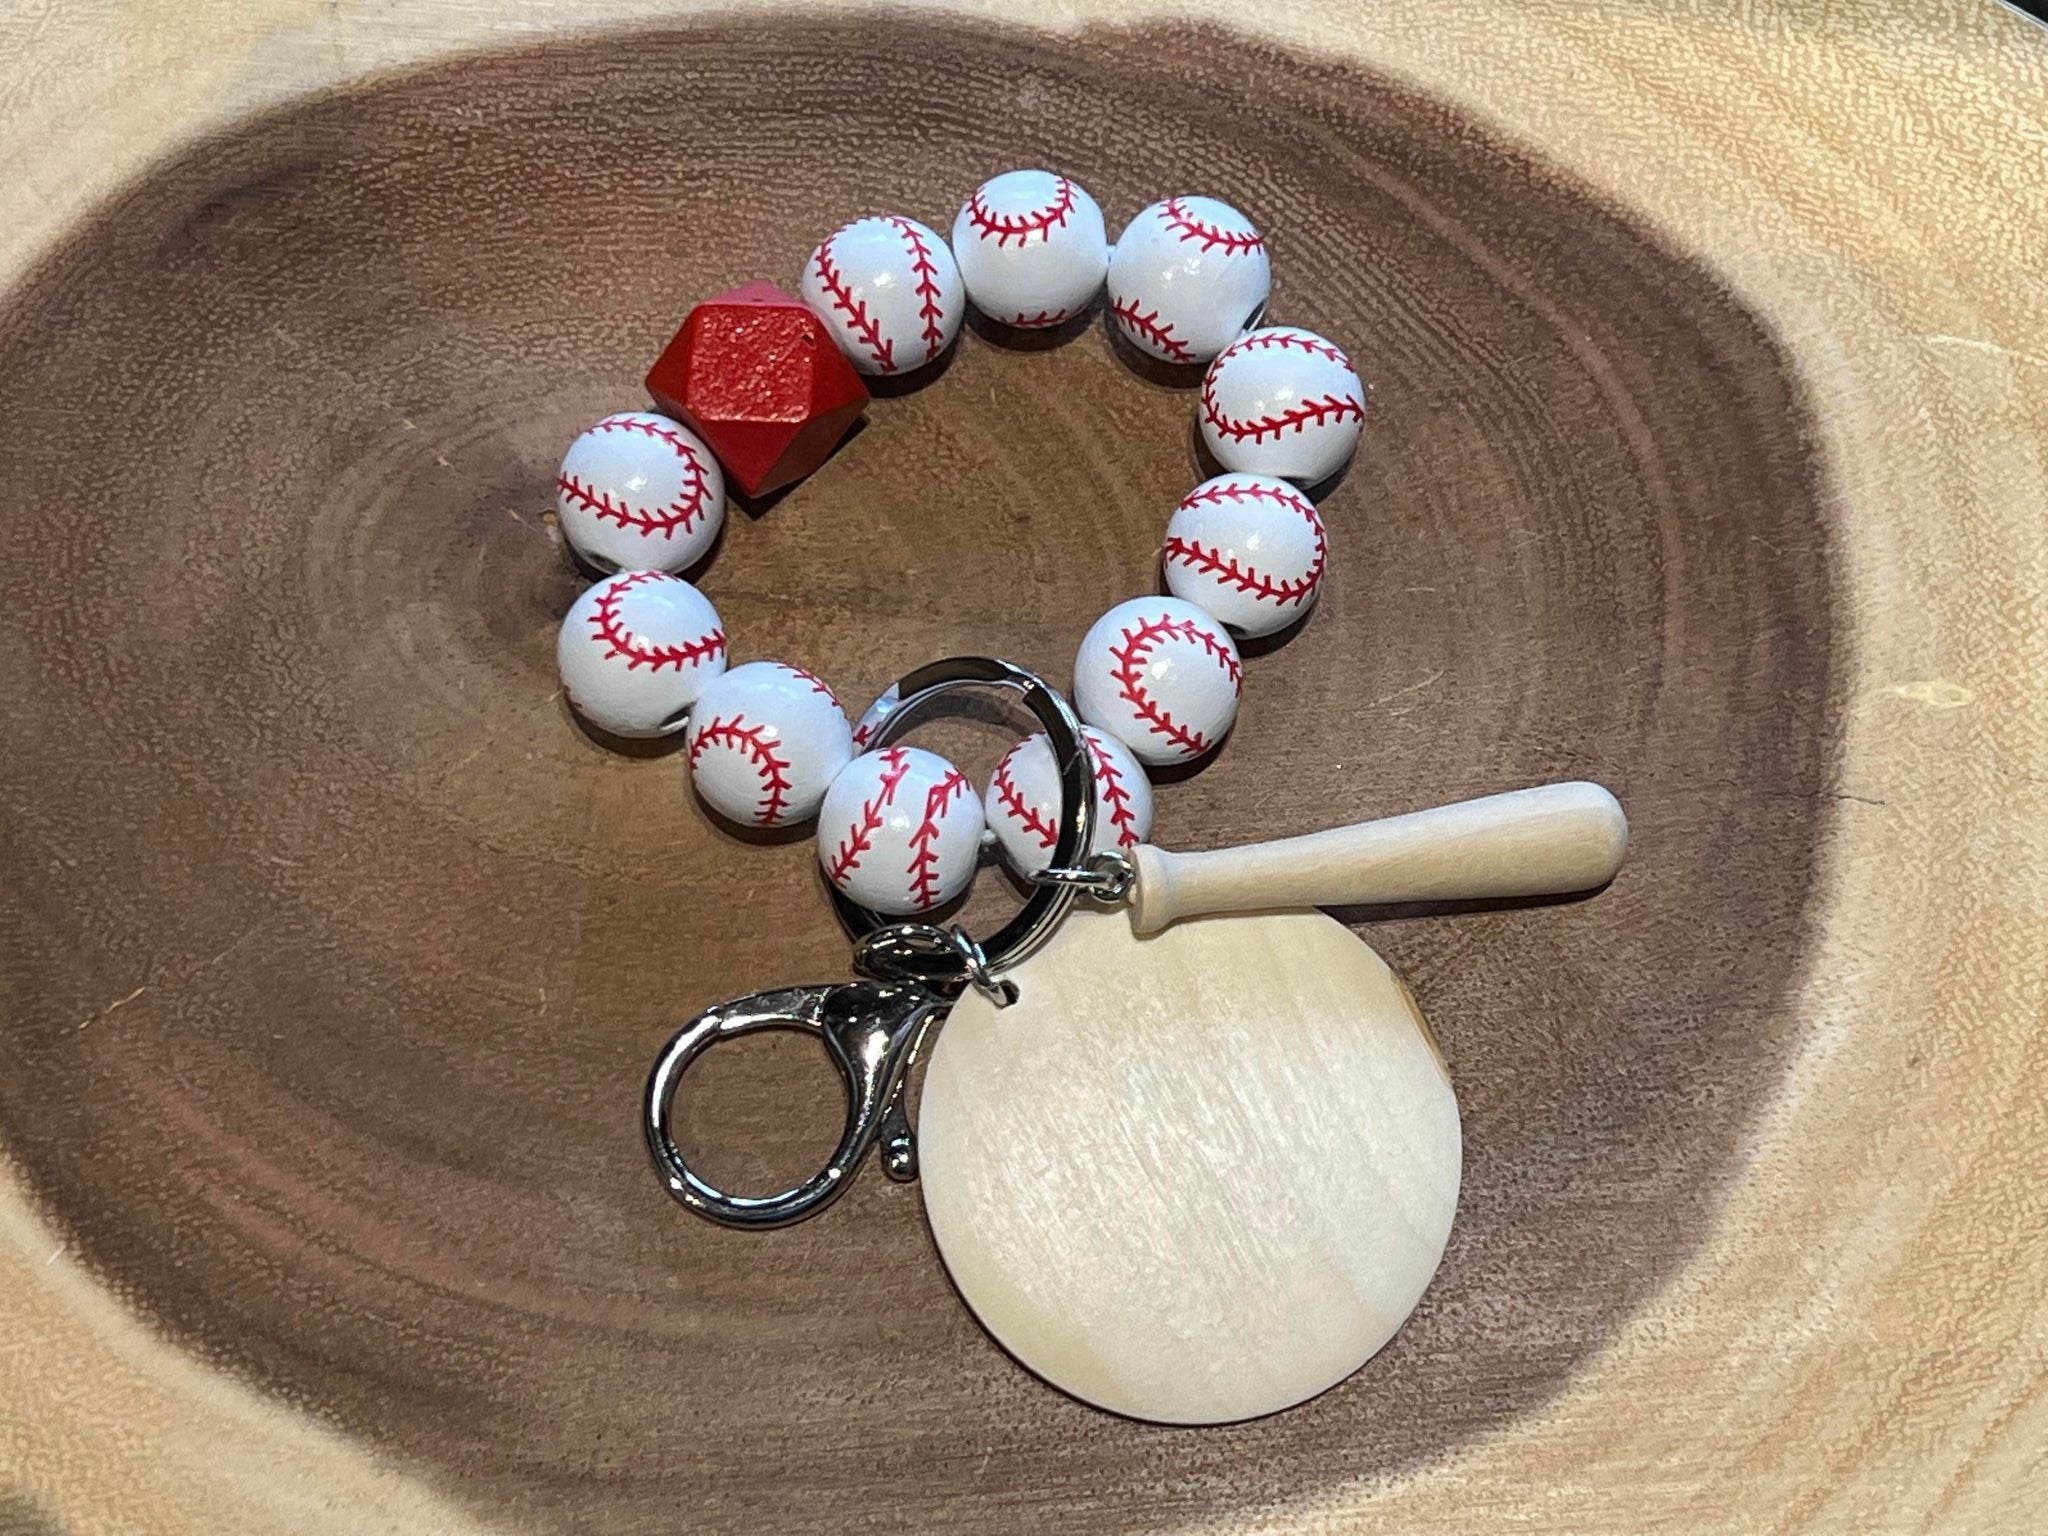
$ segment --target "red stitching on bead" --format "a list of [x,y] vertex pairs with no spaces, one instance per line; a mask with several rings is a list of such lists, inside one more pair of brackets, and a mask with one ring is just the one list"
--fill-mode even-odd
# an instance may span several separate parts
[[589,430],[594,433],[624,432],[647,436],[663,442],[694,463],[697,457],[690,443],[674,430],[621,412],[603,419]]
[[1120,848],[1127,851],[1136,847],[1140,841],[1130,792],[1124,787],[1122,774],[1106,752],[1084,732],[1093,763],[1101,801],[1117,831],[1117,840]]
[[969,782],[958,770],[951,770],[942,781],[928,789],[923,820],[908,840],[915,851],[906,871],[910,877],[910,896],[920,909],[928,908],[936,903],[938,878],[936,840],[940,833],[940,820],[954,795],[971,789]]
[[1321,563],[1307,575],[1295,581],[1278,582],[1253,567],[1241,566],[1237,560],[1198,542],[1170,536],[1165,545],[1165,557],[1168,563],[1176,563],[1213,577],[1222,585],[1280,606],[1300,604],[1314,591]]
[[920,318],[924,320],[923,338],[927,348],[924,360],[928,362],[938,355],[944,343],[942,292],[931,251],[915,224],[902,216],[888,215],[885,219],[896,228],[912,251],[912,267],[917,279],[915,290],[920,300]]
[[1157,308],[1147,313],[1140,313],[1136,298],[1112,303],[1112,312],[1126,329],[1149,340],[1167,354],[1171,361],[1192,363],[1195,359],[1191,346],[1174,335],[1171,326],[1160,321]]
[[671,539],[678,530],[688,534],[704,513],[703,477],[700,470],[695,477],[696,490],[687,503],[680,498],[666,508],[655,510],[612,499],[576,477],[558,476],[557,490],[602,521],[614,522],[623,529],[635,529],[643,538],[658,534]]
[[969,221],[984,238],[994,235],[1000,248],[1013,238],[1025,245],[1033,234],[1049,240],[1051,229],[1064,225],[1074,206],[1074,187],[1065,177],[1055,177],[1056,190],[1053,202],[1045,207],[1018,214],[996,214],[983,203],[980,188],[971,195],[968,204]]
[[860,822],[849,829],[848,837],[839,844],[828,873],[835,884],[842,883],[845,877],[858,868],[860,857],[872,847],[872,834],[882,826],[882,811],[893,802],[896,791],[909,770],[906,749],[891,746],[880,755],[883,766],[879,794],[863,804]]
[[646,582],[672,580],[658,572],[633,572],[617,578],[596,603],[590,616],[594,639],[606,645],[605,658],[626,657],[629,672],[645,664],[658,671],[665,666],[681,667],[698,664],[725,652],[727,640],[720,628],[682,645],[650,646],[622,626],[619,610],[624,594]]
[[667,444],[680,455],[695,462],[695,455],[690,445],[676,431],[636,417],[630,413],[616,413],[597,422],[589,431],[594,434],[620,432],[649,437]]
[[1277,330],[1244,336],[1219,355],[1202,381],[1201,406],[1205,420],[1226,440],[1259,442],[1265,437],[1351,419],[1362,421],[1365,407],[1360,397],[1330,393],[1317,400],[1303,400],[1287,411],[1259,418],[1231,418],[1224,414],[1216,398],[1216,384],[1225,360],[1239,351],[1275,348],[1303,351],[1335,361],[1349,369],[1349,359],[1333,345],[1311,335],[1289,330]]
[[853,731],[853,744],[857,753],[864,753],[899,701],[893,686],[874,702],[861,720],[856,722]]
[[558,491],[599,519],[637,530],[644,538],[658,534],[671,539],[678,529],[687,534],[708,511],[709,487],[707,472],[695,449],[674,430],[626,416],[612,416],[591,427],[591,433],[627,432],[646,436],[668,444],[685,463],[685,479],[676,499],[666,508],[653,509],[622,500],[616,501],[574,475],[558,475]]
[[[1133,799],[1117,766],[1092,736],[1083,733],[1089,749],[1099,796],[1115,829],[1119,847],[1130,850],[1139,843]],[[1027,801],[1009,772],[1014,753],[999,762],[990,784],[1004,811],[1045,850],[1057,845],[1057,826]]]
[[1185,496],[1179,506],[1183,508],[1249,501],[1264,501],[1287,507],[1300,513],[1320,526],[1320,515],[1313,503],[1294,491],[1258,484],[1233,481],[1227,483],[1202,485]]
[[1348,369],[1352,367],[1347,355],[1332,343],[1311,333],[1282,328],[1271,328],[1249,333],[1231,344],[1216,360],[1217,364],[1238,353],[1253,350],[1298,350],[1331,360]]
[[1364,403],[1359,399],[1328,394],[1317,400],[1305,400],[1287,411],[1258,418],[1235,418],[1224,415],[1215,399],[1211,380],[1205,380],[1202,403],[1205,420],[1226,440],[1258,442],[1268,436],[1277,437],[1289,430],[1299,432],[1310,426],[1320,426],[1352,419],[1363,421]]
[[814,691],[830,700],[836,707],[840,707],[840,701],[832,689],[818,676],[807,669],[791,664],[782,663],[782,668],[809,683]]
[[1033,316],[1019,312],[1008,322],[1011,326],[1019,328],[1040,328],[1058,325],[1070,318],[1075,311],[1071,306],[1055,311],[1042,310]]
[[991,781],[991,787],[1006,813],[1026,831],[1036,837],[1041,847],[1049,850],[1057,844],[1057,827],[1028,803],[1010,775],[1011,756],[1007,756],[998,764]]
[[756,823],[766,826],[777,825],[789,805],[789,792],[793,786],[786,772],[791,766],[791,762],[775,753],[773,738],[768,728],[761,725],[745,726],[743,713],[728,720],[721,718],[711,720],[691,741],[688,752],[691,769],[695,771],[704,752],[714,745],[729,747],[751,760],[764,788],[764,797],[755,814]]
[[1150,697],[1142,685],[1143,659],[1163,640],[1177,638],[1199,644],[1222,666],[1232,681],[1234,692],[1241,692],[1241,665],[1226,644],[1193,620],[1163,618],[1140,620],[1135,628],[1122,631],[1123,647],[1111,647],[1111,654],[1118,664],[1110,675],[1119,685],[1119,697],[1129,704],[1150,733],[1163,736],[1191,757],[1204,753],[1211,744],[1206,736],[1176,721]]
[[854,296],[831,256],[834,241],[849,227],[843,225],[828,236],[818,249],[815,260],[818,277],[834,308],[846,315],[848,322],[879,368],[885,372],[895,372],[893,339],[882,336],[878,323],[869,312],[865,303]]
[[1161,216],[1169,226],[1180,231],[1180,238],[1183,243],[1192,240],[1199,241],[1204,252],[1220,247],[1232,255],[1264,249],[1263,237],[1255,232],[1233,232],[1199,220],[1185,209],[1180,198],[1174,196],[1163,203]]
[[1232,483],[1199,487],[1182,500],[1181,508],[1250,501],[1267,502],[1291,509],[1306,518],[1315,539],[1315,551],[1307,573],[1297,581],[1277,581],[1253,567],[1245,566],[1194,540],[1169,535],[1163,555],[1168,563],[1178,562],[1212,576],[1234,589],[1283,606],[1304,603],[1314,592],[1326,567],[1327,549],[1326,529],[1315,506],[1304,497],[1268,486]]

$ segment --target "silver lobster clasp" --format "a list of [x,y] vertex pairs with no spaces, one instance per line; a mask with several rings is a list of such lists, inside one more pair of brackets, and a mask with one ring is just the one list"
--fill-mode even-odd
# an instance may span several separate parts
[[[950,1004],[927,989],[911,983],[858,982],[807,986],[760,993],[711,1007],[682,1027],[655,1060],[646,1088],[644,1127],[647,1143],[666,1190],[688,1210],[722,1225],[769,1229],[817,1214],[842,1194],[865,1155],[879,1142],[884,1171],[899,1182],[916,1178],[915,1146],[902,1101],[903,1083],[929,1026]],[[716,1189],[688,1167],[670,1132],[678,1085],[691,1062],[717,1042],[766,1029],[787,1029],[816,1035],[841,1076],[847,1095],[845,1131],[825,1167],[797,1188],[766,1196],[738,1196]]]
[[[820,1212],[843,1192],[864,1155],[879,1143],[884,1172],[900,1182],[917,1177],[915,1144],[902,1101],[905,1078],[928,1031],[970,984],[1002,1006],[1015,1000],[1016,986],[999,973],[1036,951],[1048,939],[1081,889],[1113,901],[1129,883],[1127,864],[1080,863],[1093,838],[1094,808],[1090,762],[1078,718],[1063,697],[1031,672],[992,658],[962,657],[930,664],[901,677],[863,717],[870,750],[882,749],[907,728],[923,704],[962,687],[995,687],[1019,694],[1046,734],[1059,772],[1062,798],[1050,877],[1037,885],[1021,910],[985,943],[959,927],[895,921],[832,890],[843,923],[855,939],[856,967],[876,980],[768,991],[712,1007],[681,1028],[657,1057],[647,1084],[642,1128],[658,1174],[669,1195],[695,1214],[723,1225],[759,1229],[785,1225]],[[758,1030],[778,1028],[816,1034],[842,1077],[848,1099],[844,1134],[827,1165],[801,1186],[770,1196],[738,1196],[719,1190],[689,1169],[670,1132],[678,1086],[690,1062],[716,1042]]]

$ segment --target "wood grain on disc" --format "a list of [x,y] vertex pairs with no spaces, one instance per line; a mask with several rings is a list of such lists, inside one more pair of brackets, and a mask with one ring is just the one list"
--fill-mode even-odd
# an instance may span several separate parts
[[1049,946],[1015,971],[1018,1001],[1000,1010],[978,993],[965,994],[941,1031],[925,1078],[918,1125],[924,1205],[949,1273],[978,1317],[1016,1358],[1061,1388],[1109,1410],[1169,1423],[1212,1424],[1286,1409],[1348,1377],[1397,1332],[1436,1270],[1456,1209],[1460,1153],[1457,1101],[1425,1024],[1387,965],[1344,927],[1316,912],[1189,921],[1139,940],[1123,912],[1077,912]]
[[[2039,862],[2014,809],[2039,771],[2038,607],[2018,590],[2038,540],[2040,416],[2021,391],[2040,303],[2017,281],[2042,223],[2009,131],[2023,50],[1959,4],[1888,18],[1818,0],[1756,25],[1666,5],[1341,4],[1246,18],[1399,75],[1214,30],[1094,26],[1047,37],[962,21],[746,17],[457,58],[224,124],[212,111],[545,21],[575,26],[615,5],[144,8],[91,1],[22,19],[6,105],[41,127],[4,166],[7,252],[149,143],[175,143],[23,275],[0,310],[0,734],[0,1140],[7,1158],[0,1302],[0,1522],[37,1530],[1160,1531],[1201,1528],[1882,1529],[1903,1498],[1928,1530],[2024,1482],[2030,1268],[2000,1262],[2020,1196],[2039,990],[2010,963]],[[1328,505],[1332,577],[1303,633],[1249,663],[1241,727],[1211,766],[1159,795],[1162,845],[1215,847],[1553,778],[1598,777],[1631,808],[1632,865],[1598,901],[1374,923],[1371,940],[1413,984],[1456,1069],[1467,1148],[1460,1219],[1422,1308],[1362,1377],[1289,1414],[1194,1435],[1100,1415],[1018,1371],[958,1304],[908,1191],[869,1175],[828,1218],[766,1239],[688,1222],[648,1176],[634,1118],[644,1066],[678,1019],[729,994],[845,974],[807,845],[740,843],[692,804],[673,755],[612,756],[575,732],[553,691],[551,631],[578,587],[547,524],[562,444],[619,406],[693,298],[795,267],[832,224],[883,207],[939,222],[991,170],[1040,161],[1076,174],[1117,223],[1162,193],[1195,185],[1246,207],[1274,237],[1276,317],[1340,337],[1373,389],[1365,452]],[[1165,513],[1196,476],[1186,383],[1132,370],[1096,326],[1034,351],[970,335],[932,388],[889,399],[822,474],[758,517],[734,517],[703,582],[745,653],[809,664],[853,700],[936,655],[987,650],[1062,675],[1089,619],[1150,584]],[[760,1189],[816,1165],[838,1112],[814,1053],[782,1039],[705,1064],[688,1137],[718,1177]]]

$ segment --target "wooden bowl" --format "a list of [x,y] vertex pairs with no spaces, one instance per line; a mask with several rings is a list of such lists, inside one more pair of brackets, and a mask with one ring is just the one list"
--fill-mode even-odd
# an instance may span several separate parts
[[[314,9],[78,6],[27,23],[0,181],[0,485],[6,486],[0,926],[0,1531],[193,1531],[2008,1531],[2048,1498],[2041,1340],[2043,633],[2042,33],[1988,3],[1885,16],[1832,0],[1720,16],[1673,4],[1393,0],[1259,15],[1259,35],[1090,0],[1060,33],[928,13],[658,16],[629,3]],[[1466,1113],[1461,1224],[1422,1313],[1360,1377],[1295,1413],[1218,1431],[1166,1431],[1107,1417],[1047,1390],[1009,1362],[952,1297],[911,1192],[870,1175],[825,1219],[767,1238],[688,1222],[648,1176],[634,1114],[645,1062],[675,1021],[722,996],[846,971],[806,842],[739,839],[695,805],[672,753],[611,754],[572,727],[551,675],[552,629],[579,586],[549,523],[554,463],[574,430],[617,406],[695,297],[795,267],[833,222],[884,207],[940,223],[984,174],[1044,161],[1077,175],[1118,223],[1156,195],[1200,188],[1247,207],[1273,236],[1276,316],[1341,337],[1374,390],[1365,451],[1329,504],[1334,575],[1305,631],[1251,662],[1241,728],[1212,766],[1160,791],[1159,841],[1177,847],[1263,837],[1554,777],[1597,777],[1623,796],[1637,832],[1629,870],[1597,900],[1532,909],[1348,915],[1414,986],[1450,1060]],[[745,654],[802,660],[858,701],[914,663],[975,650],[1062,674],[1089,619],[1147,584],[1169,504],[1197,475],[1187,381],[1130,365],[1097,323],[1032,349],[971,333],[930,387],[897,394],[812,482],[731,524],[704,581]],[[839,1111],[811,1049],[781,1039],[706,1066],[698,1138],[719,1174],[766,1183],[819,1155]]]

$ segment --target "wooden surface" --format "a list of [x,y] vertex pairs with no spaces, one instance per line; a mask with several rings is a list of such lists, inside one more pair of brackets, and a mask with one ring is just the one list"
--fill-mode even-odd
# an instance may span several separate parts
[[[2042,33],[1991,4],[1335,0],[1240,15],[1260,40],[1189,24],[1202,8],[1072,3],[1043,35],[939,18],[835,21],[788,10],[606,34],[628,3],[15,3],[2,12],[0,471],[10,560],[0,572],[0,1143],[0,1531],[1070,1531],[2006,1532],[2047,1504],[2043,1262],[2044,473],[2048,442]],[[1343,339],[1375,392],[1365,454],[1329,505],[1333,575],[1304,633],[1250,663],[1241,728],[1211,767],[1160,792],[1157,839],[1172,848],[1262,837],[1559,776],[1606,781],[1631,810],[1631,866],[1594,902],[1375,921],[1363,930],[1416,989],[1460,1086],[1467,1147],[1460,1223],[1423,1311],[1362,1375],[1298,1412],[1224,1431],[1148,1430],[1053,1395],[1008,1361],[957,1304],[909,1192],[870,1175],[825,1219],[769,1239],[685,1222],[647,1175],[633,1114],[645,1062],[679,1017],[730,992],[844,973],[806,845],[735,843],[685,798],[673,757],[610,757],[573,731],[552,692],[549,631],[576,587],[545,522],[553,463],[573,429],[620,404],[691,298],[793,267],[832,221],[883,203],[939,219],[990,169],[1043,158],[1083,177],[1116,223],[1162,191],[1197,183],[1255,213],[1276,238],[1275,316]],[[1165,513],[1194,474],[1185,390],[1128,370],[1096,328],[1040,353],[969,339],[933,389],[887,401],[829,470],[759,518],[737,517],[705,582],[745,651],[809,663],[856,699],[913,663],[968,648],[1061,670],[1091,615],[1143,586]],[[813,1164],[834,1130],[823,1067],[791,1040],[706,1066],[708,1172],[763,1182]],[[959,728],[981,770],[999,737]]]
[[982,1324],[1021,1363],[1086,1402],[1160,1424],[1217,1424],[1291,1408],[1350,1376],[1393,1337],[1421,1298],[1443,1255],[1457,1205],[1462,1143],[1454,1088],[1410,994],[1371,948],[1323,913],[1296,911],[1188,921],[1141,940],[1125,912],[1077,911],[1045,948],[1011,972],[1019,995],[1000,1010],[981,993],[963,994],[931,1049],[917,1120],[921,1184],[928,1224],[954,1284]]

